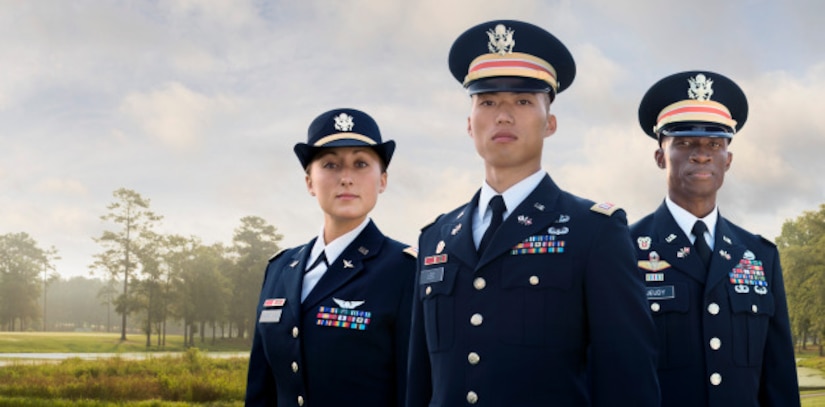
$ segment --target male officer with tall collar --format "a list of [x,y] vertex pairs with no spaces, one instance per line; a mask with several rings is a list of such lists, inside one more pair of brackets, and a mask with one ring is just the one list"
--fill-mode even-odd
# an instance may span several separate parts
[[658,406],[659,396],[655,370],[655,332],[636,270],[624,212],[611,204],[596,204],[561,190],[541,167],[542,142],[556,131],[556,120],[549,107],[556,94],[569,86],[575,75],[575,64],[566,46],[545,30],[521,21],[491,21],[471,28],[454,41],[449,58],[451,71],[472,97],[467,130],[485,164],[485,182],[469,203],[441,216],[422,231],[419,241],[418,271],[413,309],[407,406],[584,406],[589,405]]
[[639,121],[646,134],[659,142],[659,148],[655,152],[656,164],[666,172],[668,193],[663,204],[653,213],[631,226],[632,237],[637,246],[639,277],[645,280],[650,308],[659,333],[659,376],[664,406],[799,406],[797,378],[782,276],[777,249],[770,241],[737,227],[719,214],[715,198],[733,158],[727,147],[747,119],[748,107],[744,93],[734,82],[721,74],[705,71],[689,71],[668,76],[651,87],[644,96],[639,107]]

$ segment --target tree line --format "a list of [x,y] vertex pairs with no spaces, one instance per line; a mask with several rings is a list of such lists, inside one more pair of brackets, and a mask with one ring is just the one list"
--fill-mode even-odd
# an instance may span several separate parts
[[784,273],[784,283],[787,297],[792,331],[797,345],[803,349],[810,343],[818,345],[820,354],[823,354],[823,339],[825,339],[825,204],[821,204],[817,211],[806,211],[796,219],[787,221],[783,224],[782,231],[776,242],[780,252],[780,257]]
[[[89,269],[105,278],[99,281],[95,297],[106,310],[108,327],[110,313],[120,316],[121,340],[126,340],[128,327],[136,327],[145,334],[147,347],[152,345],[153,334],[159,347],[163,346],[170,323],[182,327],[186,343],[193,344],[196,331],[203,336],[208,329],[221,331],[221,337],[249,338],[254,328],[254,312],[267,260],[278,251],[282,237],[275,228],[260,217],[248,216],[241,219],[239,227],[235,229],[231,245],[202,243],[197,237],[159,234],[157,230],[163,218],[151,211],[149,200],[132,190],[122,188],[114,191],[114,199],[101,219],[112,227],[93,239],[102,247]],[[825,203],[815,211],[806,211],[796,218],[783,223],[781,235],[776,238],[782,264],[792,332],[797,345],[804,348],[809,342],[818,345],[822,354],[825,337]],[[0,235],[0,330],[45,330],[48,312],[46,300],[49,286],[61,282],[52,264],[60,258],[55,247],[41,248],[33,238],[24,232]],[[129,317],[138,319],[129,323]]]
[[[221,243],[205,244],[197,237],[158,233],[163,217],[151,211],[149,200],[132,190],[121,188],[113,192],[114,200],[100,218],[110,227],[93,239],[101,248],[90,267],[91,272],[104,278],[95,296],[101,304],[120,318],[121,340],[126,340],[129,326],[138,326],[145,336],[147,348],[153,345],[153,336],[158,347],[163,347],[170,324],[182,326],[185,343],[193,345],[195,333],[202,335],[210,328],[214,337],[216,330],[229,337],[249,338],[254,328],[255,309],[267,260],[280,249],[278,244],[283,237],[261,217],[249,216],[240,219],[240,226],[236,228],[230,246]],[[59,279],[54,268],[54,261],[58,259],[56,248],[43,249],[26,233],[0,234],[0,330],[44,330],[48,314],[46,299],[49,286]]]

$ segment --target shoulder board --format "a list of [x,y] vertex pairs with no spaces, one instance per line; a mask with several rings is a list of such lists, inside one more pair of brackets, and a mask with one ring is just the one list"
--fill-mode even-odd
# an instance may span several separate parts
[[607,202],[598,203],[593,205],[590,209],[591,211],[599,213],[608,216],[612,216],[613,213],[621,208],[613,203]]
[[271,257],[270,257],[268,261],[271,262],[275,260],[280,256],[286,251],[286,249],[282,249],[279,251]]
[[443,215],[444,214],[440,214],[440,215],[433,220],[433,221],[421,228],[421,230],[422,232],[426,230],[439,221]]
[[416,247],[410,246],[404,249],[403,248],[403,252],[414,258],[417,258],[418,254],[418,251]]
[[761,235],[757,235],[763,242],[767,244],[771,247],[776,247],[775,243]]

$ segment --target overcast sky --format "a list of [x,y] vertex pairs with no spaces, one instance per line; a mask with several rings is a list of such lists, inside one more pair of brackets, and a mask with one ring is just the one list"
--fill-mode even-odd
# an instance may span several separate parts
[[320,113],[340,106],[365,110],[377,120],[385,138],[394,139],[399,145],[389,170],[389,185],[372,216],[384,233],[415,245],[419,229],[438,215],[468,200],[483,180],[482,165],[466,132],[469,97],[448,71],[447,54],[454,39],[473,24],[495,19],[521,19],[544,27],[567,45],[576,60],[578,76],[551,106],[559,122],[558,132],[545,142],[543,166],[564,190],[598,201],[611,201],[626,209],[631,223],[655,209],[665,196],[664,172],[654,165],[655,142],[644,135],[637,122],[637,106],[644,92],[658,79],[680,70],[703,69],[720,72],[737,81],[750,100],[750,118],[731,146],[734,159],[718,201],[723,216],[772,240],[781,233],[782,223],[825,202],[825,36],[825,3],[817,0],[687,1],[640,0],[510,1],[275,0],[49,1],[0,0],[0,234],[26,232],[44,248],[54,246],[62,258],[55,266],[63,276],[88,275],[93,254],[103,250],[91,239],[115,227],[100,220],[118,187],[132,189],[151,201],[151,209],[164,217],[161,231],[229,244],[242,216],[260,216],[284,234],[283,248],[305,243],[319,231],[323,214],[305,188],[303,173],[291,147],[306,139],[306,127]]

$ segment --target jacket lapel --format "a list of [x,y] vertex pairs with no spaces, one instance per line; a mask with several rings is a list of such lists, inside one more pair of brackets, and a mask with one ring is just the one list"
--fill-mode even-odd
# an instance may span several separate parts
[[[537,233],[559,219],[560,215],[559,210],[556,206],[561,191],[547,174],[540,183],[514,211],[507,217],[493,237],[489,247],[479,260],[475,267],[476,271],[511,249],[526,238]],[[559,228],[563,231],[564,226],[560,224]]]
[[653,227],[654,231],[653,242],[651,251],[656,251],[662,260],[666,261],[675,269],[703,283],[706,281],[707,271],[702,261],[689,239],[680,228],[663,202],[654,214]]
[[[471,201],[461,210],[455,215],[448,215],[455,217],[445,224],[439,234],[443,239],[445,250],[448,253],[467,266],[472,267],[478,262],[478,256],[473,239],[472,222],[474,214],[477,208],[480,192],[477,192]],[[431,253],[440,254],[437,247],[419,248],[429,255]]]
[[283,282],[287,304],[286,308],[288,308],[292,314],[292,317],[296,320],[300,320],[301,296],[303,277],[307,259],[316,239],[312,239],[309,243],[296,252],[286,265],[283,271]]
[[738,236],[734,234],[727,221],[719,215],[717,223],[715,236],[714,249],[711,256],[710,270],[705,288],[706,292],[710,290],[720,282],[728,280],[732,271],[743,257],[746,247],[738,241]]
[[365,267],[364,263],[378,254],[385,238],[371,220],[368,225],[342,253],[339,257],[330,264],[327,270],[303,302],[303,310],[311,309],[330,296],[334,292],[361,273]]

